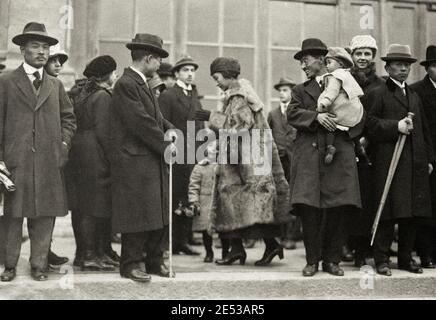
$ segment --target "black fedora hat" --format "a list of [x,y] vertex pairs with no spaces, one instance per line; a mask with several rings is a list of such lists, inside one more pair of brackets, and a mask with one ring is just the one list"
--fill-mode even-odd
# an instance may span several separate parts
[[381,57],[380,59],[384,61],[405,61],[410,63],[414,63],[418,60],[413,57],[412,58],[411,50],[409,45],[396,44],[393,44],[389,45],[388,51],[385,57]]
[[172,69],[173,72],[177,72],[184,66],[190,65],[192,66],[197,70],[199,66],[191,57],[187,56],[182,58],[178,61],[176,63]]
[[276,90],[280,90],[278,89],[283,86],[288,86],[292,88],[297,84],[291,79],[289,78],[280,78],[279,82],[278,83],[274,85],[274,89]]
[[126,44],[126,46],[129,50],[138,49],[146,49],[158,54],[160,57],[165,58],[169,56],[168,52],[162,48],[163,44],[163,40],[158,36],[144,33],[135,34],[135,38],[131,42]]
[[30,22],[23,28],[23,33],[16,36],[12,39],[12,42],[17,45],[22,46],[30,39],[39,40],[46,42],[51,46],[56,45],[59,41],[52,37],[48,36],[45,25],[40,23],[34,22]]
[[423,66],[426,66],[433,62],[436,62],[436,46],[434,45],[429,45],[426,50],[426,60],[425,60],[419,63]]
[[170,63],[164,62],[162,63],[161,63],[159,68],[157,71],[158,75],[162,77],[167,76],[174,76],[173,72],[172,71],[173,67]]
[[326,55],[328,51],[327,47],[320,39],[314,38],[309,38],[304,40],[303,39],[301,50],[294,55],[294,59],[299,60],[306,54],[313,54]]

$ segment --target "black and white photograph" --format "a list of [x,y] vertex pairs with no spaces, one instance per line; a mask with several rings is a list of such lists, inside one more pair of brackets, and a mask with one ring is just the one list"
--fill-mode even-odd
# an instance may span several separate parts
[[158,310],[163,319],[264,317],[273,309],[268,300],[436,300],[436,0],[12,0],[0,0],[0,300],[121,300],[168,301],[166,307]]

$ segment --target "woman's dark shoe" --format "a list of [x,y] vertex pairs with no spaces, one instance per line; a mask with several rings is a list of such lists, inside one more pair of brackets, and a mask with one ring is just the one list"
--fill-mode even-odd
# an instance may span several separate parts
[[422,268],[413,260],[413,259],[405,263],[398,263],[398,268],[401,270],[409,271],[409,272],[418,274],[422,274],[423,272]]
[[212,263],[214,258],[214,254],[213,251],[207,251],[204,260],[205,263]]
[[246,258],[247,256],[245,251],[241,251],[243,252],[231,252],[222,260],[218,260],[215,262],[219,265],[230,265],[234,263],[235,261],[239,260],[240,265],[244,265],[246,260]]
[[95,259],[84,260],[82,264],[81,269],[83,271],[113,271],[115,270],[115,266],[106,263],[99,259],[95,258]]
[[60,257],[50,250],[48,254],[48,263],[50,267],[50,268],[54,269],[58,268],[62,265],[67,263],[70,260],[66,257]]
[[133,269],[129,271],[121,274],[122,277],[131,279],[132,280],[138,282],[150,282],[151,280],[151,276],[144,271],[140,269]]
[[319,266],[317,262],[316,264],[307,264],[303,270],[302,271],[303,276],[308,277],[314,276],[318,271]]
[[119,267],[120,265],[119,261],[117,261],[111,257],[106,254],[104,254],[104,255],[98,258],[99,259],[101,263],[109,265],[116,267]]
[[272,250],[268,250],[266,249],[262,258],[259,260],[255,262],[255,266],[264,266],[269,265],[275,256],[278,255],[281,261],[284,257],[283,249],[282,247],[278,247]]
[[337,263],[324,263],[323,261],[322,266],[322,270],[332,275],[339,276],[344,276],[344,272],[339,266]]

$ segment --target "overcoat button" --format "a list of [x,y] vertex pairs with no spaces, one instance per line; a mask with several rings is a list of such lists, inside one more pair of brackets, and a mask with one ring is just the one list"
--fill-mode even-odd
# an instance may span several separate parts
[[318,145],[314,142],[313,141],[312,145],[315,149],[317,146]]

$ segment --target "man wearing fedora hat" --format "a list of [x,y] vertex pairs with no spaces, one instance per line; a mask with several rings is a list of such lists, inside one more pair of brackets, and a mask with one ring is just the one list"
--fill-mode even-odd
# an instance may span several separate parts
[[67,215],[67,210],[62,169],[67,160],[71,140],[76,128],[75,118],[72,106],[61,82],[44,71],[49,55],[49,48],[59,42],[55,39],[49,36],[43,24],[31,22],[24,27],[23,33],[14,37],[11,42],[19,46],[24,59],[23,64],[13,72],[0,78],[0,162],[9,169],[16,187],[16,191],[5,196],[6,255],[5,270],[1,277],[1,281],[12,281],[15,277],[17,264],[20,256],[23,219],[27,218],[31,248],[31,275],[35,280],[42,281],[47,279],[47,260],[55,218]]
[[[369,93],[368,99],[370,106],[366,128],[369,140],[373,147],[375,180],[373,184],[375,191],[375,201],[380,201],[397,141],[401,134],[406,135],[405,144],[389,192],[374,241],[374,259],[376,264],[377,272],[382,275],[390,276],[391,272],[389,264],[389,250],[393,240],[395,223],[399,225],[398,268],[414,273],[423,273],[421,269],[412,258],[412,253],[415,243],[417,218],[429,218],[431,214],[429,175],[433,169],[431,164],[434,160],[431,140],[422,110],[422,103],[417,93],[410,89],[406,83],[412,64],[417,60],[412,57],[409,45],[391,44],[388,49],[388,54],[380,59],[386,62],[385,69],[389,76],[386,82]],[[407,117],[409,112],[414,114],[413,121]]]
[[175,76],[173,71],[173,67],[170,63],[164,62],[163,62],[157,72],[159,76],[164,83],[167,89],[171,88],[175,85],[176,81]]
[[[194,84],[196,72],[199,66],[191,57],[187,56],[177,61],[172,70],[176,77],[176,84],[171,88],[163,92],[159,98],[159,103],[163,116],[169,121],[178,129],[182,131],[185,138],[187,137],[189,120],[195,124],[195,136],[199,130],[204,129],[204,122],[200,121],[194,121],[194,113],[203,109],[199,99],[196,85]],[[186,155],[185,158],[185,163],[174,165],[174,188],[173,192],[174,198],[174,205],[173,212],[179,207],[183,210],[176,210],[182,214],[174,214],[174,242],[173,251],[176,255],[181,252],[187,255],[199,255],[199,253],[193,250],[189,245],[189,239],[192,232],[192,217],[186,217],[184,208],[189,208],[188,197],[188,193],[189,179],[195,163],[188,163]],[[186,138],[186,143],[185,148],[186,154],[192,151],[196,151],[196,145],[190,145],[190,140]]]
[[[169,271],[162,260],[166,244],[168,220],[168,177],[164,154],[170,143],[164,140],[165,131],[174,127],[161,115],[158,102],[147,83],[158,69],[162,58],[166,58],[169,54],[162,48],[163,42],[159,36],[148,34],[137,34],[133,40],[125,46],[131,51],[132,65],[126,69],[115,85],[110,110],[110,152],[109,157],[111,173],[112,205],[113,215],[112,220],[113,232],[122,233],[120,275],[139,282],[151,281],[150,273],[166,277],[170,276]],[[143,256],[144,250],[146,254],[145,267],[143,269]]]
[[344,243],[344,231],[345,215],[351,212],[350,208],[361,206],[354,147],[351,139],[359,134],[358,128],[354,127],[347,131],[337,131],[335,141],[338,156],[327,166],[324,162],[327,133],[336,130],[335,116],[329,113],[317,113],[317,101],[322,91],[322,80],[327,71],[324,62],[328,50],[325,44],[319,39],[305,39],[302,44],[302,49],[294,55],[294,59],[300,61],[301,67],[306,74],[309,80],[294,87],[292,91],[292,100],[287,112],[288,123],[298,130],[297,138],[294,143],[294,155],[292,163],[290,184],[291,194],[291,203],[295,214],[301,218],[302,223],[307,265],[303,270],[303,276],[313,276],[318,272],[319,262],[323,260],[322,266],[323,270],[333,275],[340,276],[344,274],[339,265],[342,255],[342,247]]
[[[427,47],[426,54],[426,59],[420,63],[425,69],[427,74],[422,80],[415,83],[410,86],[411,89],[417,92],[422,101],[424,114],[428,124],[432,140],[433,149],[436,150],[436,45],[431,45]],[[418,228],[416,243],[418,254],[420,257],[421,263],[421,267],[426,268],[435,268],[436,260],[436,174],[434,171],[430,176],[430,181],[432,208],[432,219],[427,220],[421,225]]]
[[[286,179],[289,184],[290,178],[291,161],[293,149],[293,143],[296,137],[296,129],[287,123],[287,112],[292,96],[292,88],[296,85],[294,81],[285,77],[280,79],[278,83],[274,85],[274,89],[278,91],[280,102],[278,106],[269,112],[267,120],[269,125],[272,130],[273,137],[278,149],[280,159]],[[286,224],[282,225],[282,246],[286,249],[296,249],[295,239],[298,237],[298,230],[300,227],[299,219],[297,218]]]

